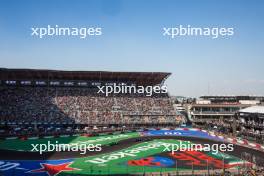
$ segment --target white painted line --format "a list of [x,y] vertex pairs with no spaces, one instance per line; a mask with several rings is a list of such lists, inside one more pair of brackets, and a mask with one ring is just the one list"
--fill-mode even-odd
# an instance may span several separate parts
[[27,139],[33,140],[31,139],[39,139],[39,137],[31,137]]
[[62,135],[59,137],[69,137],[69,135]]
[[17,139],[19,137],[7,137],[9,138],[5,138],[8,140]]
[[54,138],[54,136],[46,136],[43,138]]

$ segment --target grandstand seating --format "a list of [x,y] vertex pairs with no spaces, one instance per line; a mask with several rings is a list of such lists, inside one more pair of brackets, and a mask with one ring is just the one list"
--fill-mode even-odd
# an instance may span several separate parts
[[0,87],[0,119],[1,123],[42,123],[81,124],[120,124],[139,123],[143,124],[152,123],[163,123],[175,121],[175,114],[169,98],[163,96],[159,97],[131,96],[126,95],[122,96],[112,96],[108,97],[97,95],[94,89],[87,88],[65,87]]

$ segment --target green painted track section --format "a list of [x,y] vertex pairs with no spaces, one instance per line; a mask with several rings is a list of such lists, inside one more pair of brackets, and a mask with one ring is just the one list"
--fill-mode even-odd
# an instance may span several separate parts
[[53,138],[33,139],[24,140],[16,139],[12,139],[4,140],[0,141],[0,149],[26,151],[31,151],[32,149],[32,145],[30,144],[46,144],[49,142],[48,141],[53,144],[71,144],[75,143],[82,144],[98,144],[105,145],[109,144],[123,140],[131,138],[139,137],[141,133],[136,132],[132,132],[132,133],[121,134],[107,135],[103,135],[94,137],[78,136],[65,137]]
[[[134,160],[139,159],[150,156],[157,155],[165,151],[165,145],[172,144],[179,144],[181,140],[167,139],[159,139],[151,141],[142,143],[132,146],[128,148],[113,152],[89,157],[75,159],[74,163],[70,167],[81,169],[76,171],[66,172],[61,173],[60,175],[74,174],[83,175],[97,175],[120,174],[134,174],[148,172],[161,172],[176,171],[176,168],[150,167],[152,166],[128,166],[127,163],[130,160]],[[215,154],[211,153],[209,154],[215,158],[222,159],[223,155],[227,161],[233,162],[240,161],[240,159],[226,154],[225,155],[219,154],[221,153]],[[179,169],[178,167],[179,171],[188,170],[183,168]],[[186,141],[182,141],[182,143],[187,143]]]

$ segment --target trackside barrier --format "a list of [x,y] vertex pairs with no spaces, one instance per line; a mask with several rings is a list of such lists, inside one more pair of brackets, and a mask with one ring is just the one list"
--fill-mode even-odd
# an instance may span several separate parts
[[[200,170],[184,170],[186,171],[176,170],[175,168],[175,171],[161,172],[148,172],[141,174],[143,173],[133,173],[130,175],[138,175],[143,176],[141,175],[148,176],[203,176],[208,175],[208,171],[210,175],[226,175],[223,173],[223,169],[218,169]],[[225,169],[225,172],[228,173],[228,172],[233,174],[236,175],[238,174],[239,175],[241,174],[240,170],[237,168],[234,168],[230,169]]]

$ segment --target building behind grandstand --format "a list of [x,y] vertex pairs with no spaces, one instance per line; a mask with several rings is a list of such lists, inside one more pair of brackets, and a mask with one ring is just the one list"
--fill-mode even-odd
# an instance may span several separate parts
[[190,110],[190,114],[194,121],[198,122],[199,121],[217,120],[220,119],[220,120],[229,119],[233,118],[237,112],[241,109],[252,106],[253,105],[259,105],[264,102],[264,97],[258,96],[202,96],[192,104],[191,103]]
[[263,117],[264,101],[264,96],[203,96],[198,99],[192,103],[188,104],[187,107],[189,117],[192,121],[194,126],[223,133],[228,135],[232,134],[234,136],[241,137],[256,141],[263,143],[264,135],[264,121]]

